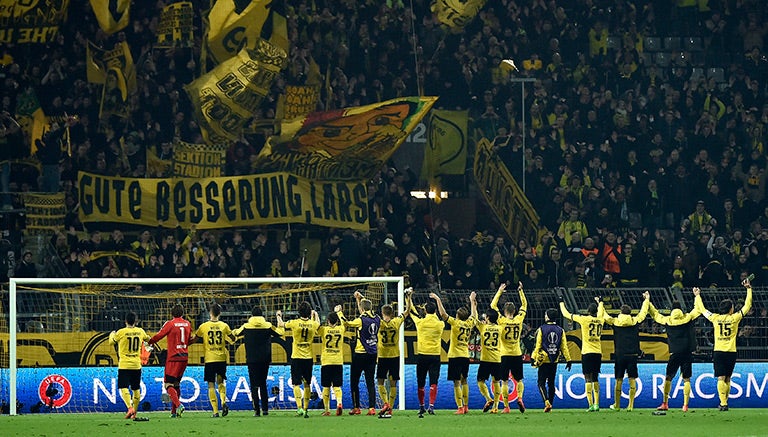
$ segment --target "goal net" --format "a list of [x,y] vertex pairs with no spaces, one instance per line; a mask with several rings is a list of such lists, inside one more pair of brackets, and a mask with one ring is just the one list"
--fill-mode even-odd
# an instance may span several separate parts
[[[318,312],[322,322],[336,305],[342,305],[347,316],[352,318],[358,314],[353,292],[360,290],[378,309],[381,305],[398,303],[397,309],[402,310],[404,284],[402,277],[361,277],[357,278],[231,278],[95,279],[91,278],[63,279],[11,279],[7,290],[2,290],[2,305],[0,309],[0,400],[3,412],[12,414],[56,411],[71,412],[107,412],[125,410],[117,386],[117,354],[115,346],[108,343],[109,333],[124,326],[124,315],[130,310],[137,314],[140,326],[150,335],[154,335],[171,316],[171,308],[176,304],[182,304],[193,329],[208,320],[209,307],[213,301],[222,305],[222,318],[233,330],[247,321],[254,306],[260,306],[267,320],[275,323],[275,312],[281,310],[285,321],[299,316],[296,308],[305,300]],[[272,362],[268,382],[271,408],[294,408],[289,365],[291,340],[289,336],[272,340]],[[163,384],[166,340],[162,340],[150,355],[149,362],[142,370],[141,409],[148,411],[170,410]],[[181,384],[181,399],[188,410],[210,410],[207,386],[203,379],[203,344],[196,343],[189,346],[189,364]],[[230,355],[227,376],[227,397],[230,408],[248,410],[252,408],[244,345],[238,341],[228,346]],[[313,372],[312,391],[321,394],[319,360],[321,345],[317,338],[314,347],[316,366]],[[350,363],[354,337],[350,332],[345,349],[345,362]],[[404,384],[400,384],[400,409],[404,408]],[[401,328],[400,336],[401,358],[403,354],[403,332]],[[361,383],[361,397],[366,400],[365,385]],[[345,376],[345,397],[349,394]]]

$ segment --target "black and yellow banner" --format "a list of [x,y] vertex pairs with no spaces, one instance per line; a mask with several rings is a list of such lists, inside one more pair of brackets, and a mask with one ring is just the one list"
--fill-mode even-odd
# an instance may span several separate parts
[[223,228],[274,224],[305,223],[315,225],[369,231],[367,190],[365,182],[318,182],[286,173],[271,173],[236,177],[154,179],[109,177],[83,172],[78,174],[79,216],[83,223],[101,222],[156,226],[161,222],[171,227],[179,225],[188,229],[193,223],[200,229]]
[[121,30],[128,26],[130,22],[130,12],[131,0],[90,0],[90,3],[99,25],[104,32],[108,34],[112,34]]
[[214,177],[219,177],[223,174],[223,169],[226,163],[226,146],[215,146],[204,144],[196,144],[179,141],[174,143],[173,148],[173,176],[178,178],[183,177],[201,178]]
[[106,84],[110,68],[116,69],[123,78],[125,83],[127,93],[130,94],[136,90],[136,75],[134,61],[128,43],[124,41],[115,44],[114,48],[110,50],[103,50],[88,40],[86,55],[86,67],[87,79],[89,83]]
[[286,63],[287,55],[285,51],[265,40],[259,40],[256,50],[244,49],[236,56],[225,61],[208,73],[197,79],[185,87],[195,111],[195,115],[206,142],[212,144],[223,143],[238,139],[247,123],[258,110],[263,98],[268,94],[272,82]]
[[472,21],[485,4],[487,0],[436,0],[431,6],[432,11],[441,23],[453,29],[460,29]]
[[434,109],[430,112],[428,141],[426,145],[422,175],[425,179],[431,182],[436,178],[443,175],[460,175],[465,173],[468,142],[468,114],[466,110],[462,111],[440,110]]
[[502,160],[494,153],[492,145],[488,139],[482,138],[476,146],[476,151],[474,163],[474,175],[480,192],[509,237],[514,241],[525,239],[530,242],[537,241],[539,226],[539,217],[529,201]]
[[63,228],[67,209],[65,201],[64,193],[49,194],[37,193],[24,193],[23,197],[26,213],[26,228],[27,232],[32,234],[49,233],[57,231]]
[[38,43],[43,44],[53,42],[58,34],[60,24],[64,23],[67,19],[69,0],[50,0],[46,1],[32,0],[0,0],[0,44],[29,44]]
[[190,47],[194,44],[193,21],[194,11],[192,2],[177,2],[164,7],[162,12],[157,30],[157,40],[155,47],[162,48],[185,47]]
[[365,180],[373,176],[392,155],[433,105],[438,97],[406,97],[369,105],[314,113],[307,116],[285,121],[282,125],[281,135],[269,138],[253,166],[261,171],[287,171],[314,180]]
[[282,119],[291,119],[308,115],[310,113],[316,111],[319,98],[319,87],[315,86],[307,86],[289,85],[285,87],[285,92]]
[[173,166],[173,159],[161,159],[156,152],[155,147],[148,147],[146,151],[146,173],[148,178],[166,178],[172,176]]
[[29,139],[29,155],[34,156],[37,150],[36,140],[40,140],[44,134],[48,121],[40,104],[33,86],[30,86],[25,89],[17,96],[15,113],[16,119],[24,133],[25,139]]
[[230,1],[217,1],[210,10],[208,16],[208,28],[206,40],[208,52],[214,61],[221,63],[239,54],[243,48],[256,49],[261,34],[261,30],[269,15],[272,0],[234,0]]

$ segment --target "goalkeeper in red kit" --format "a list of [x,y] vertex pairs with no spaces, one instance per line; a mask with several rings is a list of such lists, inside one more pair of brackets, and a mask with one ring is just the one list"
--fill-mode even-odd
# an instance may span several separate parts
[[171,314],[173,318],[165,323],[160,331],[151,338],[148,342],[151,346],[167,336],[167,354],[165,366],[164,384],[172,404],[171,417],[181,417],[185,407],[180,403],[180,382],[188,363],[188,345],[194,339],[190,338],[192,332],[190,322],[183,318],[185,312],[183,305],[177,304],[171,308]]

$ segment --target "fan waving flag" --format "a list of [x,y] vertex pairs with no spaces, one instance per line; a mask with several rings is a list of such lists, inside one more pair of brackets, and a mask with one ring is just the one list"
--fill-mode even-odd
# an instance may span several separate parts
[[432,11],[441,23],[453,29],[460,29],[472,21],[485,4],[487,0],[436,0],[431,6]]
[[285,121],[282,125],[281,136],[270,137],[253,165],[258,172],[287,171],[310,179],[331,180],[360,180],[372,177],[392,155],[435,103],[437,97],[405,97],[364,106],[312,113],[307,116]]
[[436,178],[442,175],[459,175],[464,174],[466,165],[468,116],[467,111],[459,111],[439,110],[435,109],[431,112],[428,142],[425,151],[423,175],[431,184]]
[[130,19],[130,12],[131,0],[89,0],[99,25],[104,32],[108,34],[112,34],[121,30],[128,26]]
[[210,10],[208,16],[208,28],[206,41],[209,54],[218,64],[237,55],[244,48],[254,49],[260,38],[261,30],[269,15],[272,1],[266,0],[230,0],[228,1],[217,1]]

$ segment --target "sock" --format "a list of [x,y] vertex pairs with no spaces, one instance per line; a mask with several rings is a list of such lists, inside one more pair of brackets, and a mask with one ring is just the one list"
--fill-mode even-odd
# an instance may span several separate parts
[[548,400],[546,388],[544,384],[537,384],[538,390],[541,397],[544,402],[546,403]]
[[717,384],[719,397],[720,401],[720,405],[727,405],[728,401],[728,396],[730,389],[730,385],[723,380],[719,379]]
[[391,408],[394,408],[398,393],[397,386],[397,382],[395,381],[390,381],[389,396],[389,404]]
[[166,388],[166,390],[171,400],[172,406],[172,413],[176,412],[178,406],[180,405],[179,394],[175,386],[170,386]]
[[630,378],[629,381],[629,388],[630,386],[629,395],[629,403],[628,407],[630,410],[634,408],[634,402],[637,388],[636,379],[634,378]]
[[392,405],[389,402],[389,394],[387,389],[384,383],[380,383],[379,385],[378,383],[378,392],[384,404],[388,404]]
[[324,387],[322,393],[322,397],[326,413],[327,412],[328,412],[330,408],[330,387]]
[[227,403],[226,388],[226,384],[225,382],[221,382],[218,386],[218,391],[222,406]]
[[423,387],[419,387],[418,390],[418,397],[419,405],[423,407],[424,403],[425,393],[425,388]]
[[666,378],[664,382],[663,393],[663,403],[668,403],[669,394],[671,389],[671,380],[666,380]]
[[342,405],[342,401],[343,397],[342,388],[340,387],[333,387],[334,392],[336,399],[336,403],[337,407],[341,407]]
[[132,407],[132,395],[129,389],[127,388],[122,388],[121,387],[120,392],[121,397],[125,404],[127,409],[133,408]]
[[430,389],[430,406],[434,406],[436,400],[438,388],[437,384],[431,384]]
[[594,381],[592,384],[593,393],[594,399],[594,404],[598,407],[599,407],[600,395],[600,385],[599,381]]
[[[517,386],[518,398],[521,402],[523,400],[524,386],[524,384],[522,380],[521,380],[517,382]],[[505,400],[505,404],[507,404],[506,399]],[[507,392],[502,392],[505,393]]]
[[684,401],[683,406],[687,406],[689,402],[691,391],[691,385],[690,380],[685,380],[684,383],[684,391],[683,389],[684,397]]
[[463,404],[464,406],[468,406],[469,394],[469,386],[467,382],[466,381],[462,383],[462,392]]
[[302,390],[300,386],[297,385],[293,387],[295,401],[297,406],[297,409],[302,409],[303,405],[302,396]]
[[585,391],[589,406],[591,407],[593,404],[593,397],[592,382],[586,382],[585,385]]
[[482,394],[486,401],[491,401],[494,399],[490,396],[488,388],[486,385],[485,381],[477,381],[477,384],[481,394]]
[[[498,381],[492,381],[492,386],[493,398],[494,400],[498,399],[501,394],[500,391],[501,391],[500,382]],[[494,401],[494,405],[493,408],[496,409],[497,407],[496,403]]]
[[454,397],[456,404],[458,408],[462,408],[463,406],[463,396],[461,388],[460,383],[456,382],[455,384],[454,382]]
[[215,386],[214,388],[211,384],[208,389],[208,394],[210,403],[212,407],[213,413],[213,414],[217,414],[219,412],[218,401]]
[[509,385],[508,380],[504,380],[501,384],[500,396],[502,401],[505,408],[509,408]]
[[304,388],[303,395],[303,408],[304,410],[308,410],[309,403],[311,392],[311,388],[308,383],[306,383]]
[[[616,409],[620,408],[621,397],[622,391],[623,379],[617,379],[615,383],[614,393],[615,399],[614,405]],[[633,380],[631,378],[630,381],[630,387],[631,385]],[[631,399],[630,402],[631,404]]]
[[134,410],[138,411],[140,402],[141,396],[140,390],[133,390],[133,400],[132,398],[133,403],[132,403]]

